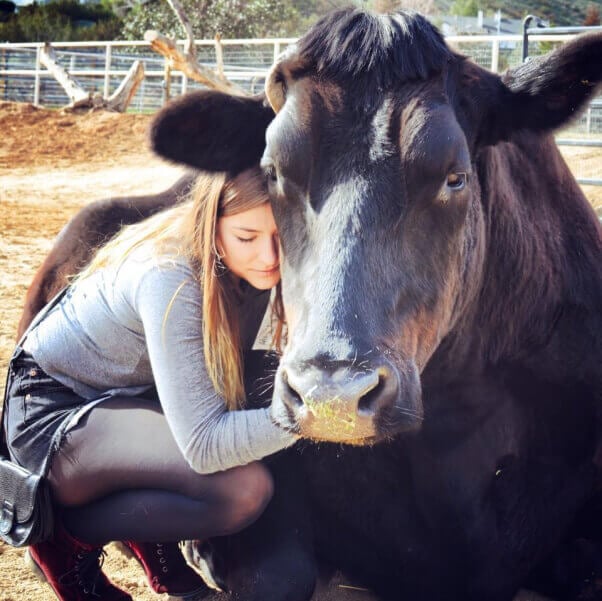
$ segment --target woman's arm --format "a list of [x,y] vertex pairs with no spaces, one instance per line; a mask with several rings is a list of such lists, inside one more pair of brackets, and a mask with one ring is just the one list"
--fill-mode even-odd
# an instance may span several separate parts
[[259,459],[291,445],[298,438],[272,424],[268,408],[228,412],[222,398],[216,394],[205,367],[202,334],[202,308],[200,291],[187,265],[178,262],[149,270],[140,280],[135,293],[134,303],[143,325],[155,382],[165,415],[179,447],[192,468],[199,473],[210,473],[224,470]]

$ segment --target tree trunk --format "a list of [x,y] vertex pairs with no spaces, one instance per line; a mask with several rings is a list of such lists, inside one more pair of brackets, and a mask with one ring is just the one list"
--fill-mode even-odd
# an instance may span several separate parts
[[40,55],[40,61],[48,70],[64,89],[70,101],[71,106],[86,102],[91,103],[92,95],[84,90],[68,73],[57,61],[55,53],[48,41],[41,50]]
[[45,43],[40,53],[40,61],[48,70],[64,89],[70,101],[69,105],[63,108],[70,110],[74,110],[86,108],[97,109],[106,109],[121,112],[125,112],[133,97],[138,86],[144,77],[144,67],[140,61],[135,61],[124,79],[116,91],[109,98],[105,98],[99,93],[87,93],[76,80],[58,63],[55,52],[49,43]]
[[106,106],[109,110],[113,110],[119,112],[125,112],[130,103],[133,98],[138,87],[143,80],[145,73],[143,63],[137,59],[132,65],[126,76],[117,89],[106,101]]

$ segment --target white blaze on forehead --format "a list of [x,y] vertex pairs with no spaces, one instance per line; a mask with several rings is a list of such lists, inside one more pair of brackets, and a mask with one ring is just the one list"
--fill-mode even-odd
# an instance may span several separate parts
[[382,104],[374,116],[372,123],[372,143],[369,152],[370,161],[375,162],[391,155],[395,151],[394,146],[391,141],[388,134],[389,126],[393,110],[393,102],[391,96],[386,96]]

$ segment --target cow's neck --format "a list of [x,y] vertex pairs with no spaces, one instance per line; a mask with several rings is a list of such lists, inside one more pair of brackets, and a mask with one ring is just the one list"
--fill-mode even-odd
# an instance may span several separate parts
[[[519,365],[546,379],[551,377],[584,379],[599,378],[600,344],[595,335],[602,330],[602,301],[600,253],[601,249],[600,231],[591,215],[591,210],[551,139],[524,135],[513,144],[503,144],[483,152],[478,165],[485,222],[485,256],[480,293],[450,334],[433,360],[451,375],[457,370],[480,371],[498,365]],[[589,337],[592,345],[586,354],[576,350],[588,348],[581,342]],[[581,344],[571,344],[579,338]]]

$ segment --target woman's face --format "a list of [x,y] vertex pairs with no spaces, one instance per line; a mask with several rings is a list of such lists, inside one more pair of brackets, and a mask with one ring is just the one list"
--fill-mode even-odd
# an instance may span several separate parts
[[255,288],[263,290],[272,288],[279,282],[280,276],[278,252],[279,248],[278,233],[270,205],[266,203],[234,215],[220,217],[217,222],[216,229],[216,247],[222,257],[222,261],[232,274],[245,280]]

